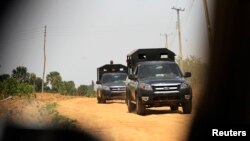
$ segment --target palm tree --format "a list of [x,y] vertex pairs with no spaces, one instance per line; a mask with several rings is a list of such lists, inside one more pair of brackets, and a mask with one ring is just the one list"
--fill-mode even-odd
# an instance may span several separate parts
[[18,66],[17,68],[12,71],[12,77],[16,79],[18,82],[23,83],[28,82],[29,79],[28,76],[27,68],[23,66]]
[[52,87],[52,91],[57,92],[59,91],[60,85],[62,81],[62,79],[59,72],[53,71],[54,72],[50,72],[46,77],[47,82],[49,85],[50,83]]

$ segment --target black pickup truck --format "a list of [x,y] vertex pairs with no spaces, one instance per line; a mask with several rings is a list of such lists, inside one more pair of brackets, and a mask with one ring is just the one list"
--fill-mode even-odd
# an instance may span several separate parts
[[126,81],[126,98],[125,100],[127,104],[128,110],[130,112],[136,111],[137,114],[141,115],[145,114],[147,108],[151,107],[170,106],[171,110],[176,111],[180,105],[182,107],[184,115],[192,112],[192,89],[186,78],[191,76],[191,72],[182,73],[178,65],[175,61],[175,53],[165,48],[155,48],[153,49],[138,49],[134,51],[127,55],[128,78]]
[[100,84],[99,85],[97,88],[97,102],[100,103],[106,103],[106,100],[112,100],[116,99],[125,100],[125,94],[126,90],[125,85],[125,81],[127,77],[127,67],[121,64],[113,64],[112,60],[111,63],[97,68],[97,79],[96,84]]

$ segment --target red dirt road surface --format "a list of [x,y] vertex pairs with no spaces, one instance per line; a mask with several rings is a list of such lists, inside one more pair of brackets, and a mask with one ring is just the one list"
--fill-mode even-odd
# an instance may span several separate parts
[[128,113],[126,105],[123,101],[111,101],[106,104],[97,104],[96,99],[94,98],[77,97],[77,98],[63,100],[58,102],[57,110],[60,114],[69,118],[77,120],[77,126],[86,131],[92,133],[97,136],[103,140],[112,141],[136,141],[140,140],[147,141],[164,141],[168,140],[175,141],[180,141],[185,140],[188,133],[190,124],[192,120],[192,114],[182,114],[182,109],[183,108],[179,107],[179,111],[172,112],[168,107],[154,108],[149,108],[147,115],[143,116],[136,115],[135,113]]

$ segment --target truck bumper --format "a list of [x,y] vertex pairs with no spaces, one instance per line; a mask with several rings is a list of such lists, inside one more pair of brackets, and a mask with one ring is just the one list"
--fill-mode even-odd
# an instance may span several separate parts
[[104,93],[102,93],[106,100],[125,100],[125,96],[126,92],[124,91],[118,92],[104,91],[102,92]]
[[[163,94],[155,94],[151,93],[153,94],[141,94],[143,95],[139,98],[141,98],[143,103],[149,107],[158,107],[163,106],[178,105],[182,103],[183,102],[190,100],[192,100],[192,94],[190,93],[179,93]],[[149,98],[146,98],[147,97]]]

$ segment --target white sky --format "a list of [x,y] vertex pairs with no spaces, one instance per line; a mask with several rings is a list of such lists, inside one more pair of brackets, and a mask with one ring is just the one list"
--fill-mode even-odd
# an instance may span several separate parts
[[96,69],[112,60],[116,63],[120,63],[126,65],[126,55],[131,51],[138,48],[157,48],[165,46],[165,37],[159,35],[165,33],[170,34],[168,40],[169,49],[179,54],[178,49],[178,35],[176,29],[176,11],[171,9],[173,6],[178,7],[185,8],[185,11],[180,12],[182,37],[183,56],[193,55],[202,59],[202,61],[206,61],[208,51],[207,42],[207,36],[203,0],[25,0],[28,2],[13,6],[13,10],[9,12],[8,16],[4,21],[4,36],[0,38],[0,74],[6,73],[10,74],[12,70],[18,66],[22,65],[27,67],[29,72],[34,72],[37,76],[42,77],[43,63],[43,39],[44,25],[47,25],[47,41],[46,45],[47,51],[47,59],[46,74],[52,71],[59,71],[64,81],[73,80],[78,87],[81,84],[90,84],[92,80],[96,81]]

